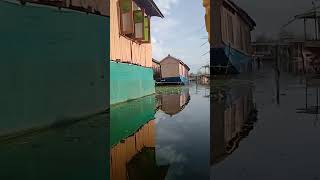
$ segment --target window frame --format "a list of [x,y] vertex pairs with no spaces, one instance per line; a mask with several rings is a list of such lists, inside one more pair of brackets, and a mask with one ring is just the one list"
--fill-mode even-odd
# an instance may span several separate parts
[[[119,26],[119,34],[129,40],[135,42],[139,44],[142,44],[151,43],[151,33],[150,18],[149,16],[145,14],[145,9],[142,8],[138,6],[141,9],[139,10],[134,10],[133,5],[134,7],[134,0],[127,0],[131,2],[130,10],[131,18],[130,17],[131,23],[131,27],[132,31],[126,32],[123,31],[123,25],[122,12],[120,4],[121,0],[119,0],[117,4],[118,12],[118,21],[120,25]],[[135,11],[139,11],[141,10],[143,14],[142,29],[143,38],[137,38],[135,37],[136,33],[135,27],[134,14]],[[149,40],[145,41],[145,18],[149,19],[148,20],[148,39]]]

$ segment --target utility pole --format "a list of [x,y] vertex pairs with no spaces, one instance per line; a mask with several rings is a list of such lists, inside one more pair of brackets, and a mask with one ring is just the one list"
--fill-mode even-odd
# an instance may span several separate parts
[[312,3],[314,11],[315,17],[314,16],[315,31],[315,40],[318,40],[319,38],[319,33],[320,29],[318,20],[317,9],[315,1],[312,1]]

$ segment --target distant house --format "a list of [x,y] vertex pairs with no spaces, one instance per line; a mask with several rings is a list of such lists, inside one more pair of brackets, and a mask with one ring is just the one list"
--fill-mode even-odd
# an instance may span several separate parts
[[152,59],[152,66],[153,72],[153,76],[155,80],[161,78],[161,67],[160,62],[154,59]]
[[251,43],[252,50],[254,55],[257,56],[262,57],[262,60],[274,60],[275,58],[274,50],[276,43],[270,42],[255,42]]
[[190,68],[182,61],[174,57],[169,55],[163,59],[160,63],[161,67],[161,83],[170,84],[182,84],[184,85],[189,83],[189,74]]

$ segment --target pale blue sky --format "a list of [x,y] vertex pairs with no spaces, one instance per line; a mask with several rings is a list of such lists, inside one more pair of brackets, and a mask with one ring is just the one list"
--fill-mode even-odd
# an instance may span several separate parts
[[[208,63],[209,63],[209,44],[207,43],[201,47],[200,46],[206,42],[208,37],[205,26],[205,19],[204,21],[205,10],[202,4],[202,0],[154,0],[165,17],[164,19],[153,17],[151,22],[152,49],[154,58],[160,61],[169,54],[180,59],[187,64],[191,68],[191,72],[197,72],[200,67]],[[206,53],[207,55],[201,56]]]

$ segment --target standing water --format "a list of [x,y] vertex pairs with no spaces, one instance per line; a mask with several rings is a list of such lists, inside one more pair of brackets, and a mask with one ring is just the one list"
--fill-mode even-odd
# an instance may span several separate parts
[[156,96],[150,96],[115,106],[111,110],[111,158],[110,169],[111,179],[119,180],[134,179],[132,180],[181,179],[209,179],[210,171],[209,162],[210,154],[209,150],[210,140],[210,132],[209,107],[210,103],[208,87],[193,84],[189,86],[166,86],[156,87]]

